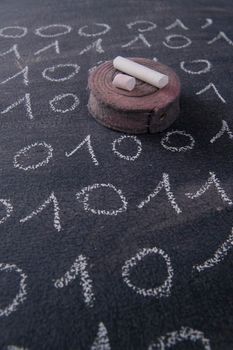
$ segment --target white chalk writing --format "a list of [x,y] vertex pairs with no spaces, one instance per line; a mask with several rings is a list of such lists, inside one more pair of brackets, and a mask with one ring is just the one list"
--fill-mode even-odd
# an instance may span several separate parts
[[232,205],[233,204],[231,200],[227,195],[223,188],[222,188],[219,180],[216,176],[214,172],[209,172],[210,176],[205,184],[195,193],[185,193],[185,194],[188,198],[193,199],[197,198],[201,196],[213,185],[216,189],[218,193],[222,200],[228,204],[228,205]]
[[[144,248],[138,252],[135,256],[125,262],[124,266],[122,268],[122,275],[123,279],[127,286],[136,292],[136,293],[146,297],[154,297],[158,298],[163,297],[167,297],[170,295],[171,291],[173,275],[173,270],[170,258],[162,249],[158,249],[156,246],[152,248]],[[132,283],[130,279],[130,275],[132,268],[136,266],[138,262],[141,262],[144,257],[148,255],[152,255],[153,254],[157,254],[161,256],[164,260],[166,264],[167,268],[167,273],[168,275],[166,279],[163,284],[155,288],[146,289],[137,287]]]
[[[52,25],[44,26],[40,27],[35,30],[35,34],[41,37],[49,38],[56,37],[70,33],[72,29],[71,26],[62,24],[50,24]],[[54,28],[56,31],[56,29],[60,30],[60,31],[53,33]],[[52,29],[52,33],[49,33],[49,30]],[[45,32],[48,31],[48,33]]]
[[35,55],[39,55],[43,52],[44,52],[51,48],[54,48],[56,53],[59,54],[60,54],[59,44],[58,40],[55,40],[55,41],[48,45],[40,49],[33,54]]
[[96,52],[100,53],[104,53],[104,49],[102,47],[102,39],[100,38],[98,39],[91,44],[89,45],[80,52],[79,55],[82,55],[87,52],[93,49],[97,51]]
[[[135,26],[141,25],[142,23],[143,27],[144,28],[137,28],[137,31],[141,32],[141,33],[153,30],[153,29],[157,28],[157,25],[154,23],[150,21],[144,20],[136,20],[136,21],[128,23],[127,26],[130,30],[131,29]],[[146,25],[145,29],[144,26],[144,25]]]
[[206,43],[211,44],[212,44],[218,40],[222,39],[226,41],[229,45],[233,46],[233,43],[224,32],[220,31],[218,35]]
[[101,321],[99,324],[97,335],[91,347],[91,350],[111,350],[108,334],[107,330],[105,326]]
[[88,25],[86,25],[80,28],[78,32],[79,35],[81,36],[90,37],[94,37],[106,34],[111,29],[109,25],[104,23],[94,23],[95,26],[99,27],[103,27],[104,29],[98,32],[94,33],[88,33],[84,31],[87,27],[88,29]]
[[226,103],[225,99],[222,96],[217,89],[215,85],[216,84],[210,83],[202,89],[200,91],[196,92],[196,95],[199,95],[209,90],[209,89],[213,89],[215,93],[218,97],[223,103]]
[[127,43],[121,46],[122,47],[124,48],[132,46],[134,44],[139,41],[143,43],[145,46],[150,47],[151,47],[151,45],[147,40],[144,35],[140,33],[139,35],[134,38],[134,39]]
[[[186,133],[185,131],[175,130],[176,131],[167,132],[165,136],[163,137],[161,141],[161,145],[166,149],[173,152],[185,152],[185,151],[193,149],[194,145],[195,145],[195,141],[192,135]],[[189,139],[189,144],[188,144],[185,146],[178,147],[172,146],[169,144],[171,143],[170,138],[173,135],[181,135]]]
[[34,117],[32,113],[31,102],[30,93],[26,93],[23,98],[21,98],[16,101],[12,104],[10,105],[1,112],[1,114],[5,114],[7,113],[16,107],[22,104],[24,104],[26,109],[26,115],[30,118],[28,119],[33,119]]
[[21,75],[23,75],[23,81],[24,85],[28,86],[27,85],[29,84],[28,75],[28,66],[27,66],[20,71],[14,75],[9,77],[3,81],[2,80],[0,84],[4,84],[13,79]]
[[218,90],[215,85],[216,84],[210,83],[209,84],[204,87],[204,88],[197,92],[196,91],[196,95],[200,95],[209,90],[209,89],[213,89],[216,94],[220,100],[224,103],[226,103],[225,99],[220,94]]
[[[16,26],[7,26],[9,27],[0,28],[0,36],[6,38],[19,38],[24,37],[27,33],[28,31],[26,27]],[[10,35],[11,31],[13,32],[12,35],[11,33]],[[10,33],[6,33],[4,32],[10,32]],[[14,32],[15,32],[17,33],[14,34]]]
[[15,44],[8,50],[3,52],[0,52],[0,57],[5,57],[3,56],[7,55],[12,52],[14,53],[17,59],[20,59],[20,55],[18,50],[18,46],[19,45]]
[[193,266],[193,270],[198,270],[196,271],[200,272],[206,269],[213,267],[223,260],[226,255],[227,257],[228,252],[232,249],[233,243],[233,228],[231,232],[231,233],[227,239],[215,252],[211,258],[207,259],[204,263],[197,265]]
[[211,137],[210,143],[213,143],[218,139],[224,135],[224,133],[227,133],[229,138],[232,139],[233,139],[233,134],[230,129],[226,121],[224,119],[222,122],[222,127],[218,133],[212,138]]
[[204,29],[212,25],[213,21],[211,18],[206,18],[206,23],[200,27],[202,28],[203,29]]
[[12,212],[13,212],[13,207],[10,201],[11,200],[4,199],[0,199],[0,203],[2,203],[4,205],[6,212],[5,216],[0,219],[0,224],[4,223],[7,219],[8,218],[10,217]]
[[58,201],[53,191],[45,201],[42,205],[41,205],[35,210],[27,216],[21,219],[20,220],[21,223],[23,223],[29,220],[35,216],[36,216],[49,206],[52,202],[53,205],[54,213],[54,221],[53,223],[54,227],[58,232],[61,231],[60,214],[59,215],[60,210],[59,206]]
[[139,209],[141,209],[147,204],[151,201],[151,199],[157,196],[160,191],[164,188],[169,202],[172,207],[176,212],[178,214],[182,213],[181,209],[179,207],[173,194],[170,189],[170,184],[169,175],[165,173],[163,173],[163,177],[161,181],[160,181],[158,185],[152,193],[148,195],[146,199],[141,202],[138,206]]
[[[14,264],[7,264],[1,263],[0,266],[0,271],[3,272],[13,272],[18,273],[20,277],[19,290],[13,300],[9,305],[4,308],[0,308],[0,317],[4,316],[8,316],[17,309],[19,305],[23,303],[26,299],[27,292],[26,283],[27,276],[23,271],[23,270],[18,267]],[[4,288],[5,290],[5,285]]]
[[69,153],[65,152],[66,157],[70,157],[71,156],[79,149],[85,144],[87,144],[87,147],[92,160],[94,164],[94,165],[98,166],[99,164],[99,163],[95,155],[91,142],[91,137],[89,134],[76,148]]
[[[80,101],[78,97],[74,94],[70,93],[65,93],[63,94],[55,96],[51,101],[50,99],[49,103],[51,108],[54,112],[64,113],[68,113],[67,112],[75,110],[78,105],[79,105]],[[65,109],[58,108],[56,105],[57,105],[57,103],[64,99],[68,98],[66,97],[70,98],[70,96],[73,100],[73,102],[70,107],[69,107]]]
[[[124,135],[119,138],[113,141],[112,145],[112,149],[115,155],[119,157],[120,158],[131,161],[135,161],[140,155],[142,150],[142,145],[140,140],[135,136],[128,135]],[[137,147],[137,152],[135,155],[131,156],[122,154],[118,149],[117,151],[116,145],[120,146],[120,145],[124,139],[125,141],[125,139],[134,141],[136,143]]]
[[204,63],[206,66],[204,68],[197,70],[194,71],[186,68],[185,65],[188,62],[182,61],[180,64],[181,69],[187,73],[192,74],[198,74],[196,75],[203,74],[209,72],[212,66],[210,62],[208,60],[202,59],[196,59],[198,60],[194,60],[190,61],[191,64],[195,63],[199,64],[200,63]]
[[188,30],[189,28],[183,24],[183,23],[180,19],[176,19],[173,23],[165,28],[167,30],[173,29],[174,28],[178,26],[179,27],[185,30]]
[[75,280],[77,276],[80,276],[80,284],[83,290],[84,300],[88,307],[93,307],[94,305],[94,301],[95,299],[93,289],[93,283],[89,276],[89,274],[87,268],[87,258],[83,255],[79,255],[68,271],[64,274],[64,276],[58,279],[54,282],[54,286],[57,288],[62,288],[67,286],[74,280]]
[[[79,72],[80,68],[80,66],[76,64],[66,63],[68,64],[59,64],[55,66],[49,67],[44,70],[43,70],[42,74],[44,78],[50,81],[57,82],[62,82],[70,79],[74,77]],[[49,75],[48,74],[52,73],[56,73],[57,69],[58,71],[63,69],[65,68],[71,68],[72,70],[73,71],[69,74],[63,77],[55,78],[57,77],[52,77]]]
[[180,343],[185,342],[186,348],[188,347],[187,341],[194,343],[200,344],[202,345],[204,350],[211,350],[210,341],[205,336],[203,332],[187,327],[180,327],[182,328],[178,331],[174,331],[170,333],[168,333],[164,336],[158,338],[156,342],[151,344],[148,348],[148,350],[163,350],[172,348],[177,345],[176,344]]
[[[163,44],[167,47],[171,49],[179,49],[188,47],[192,43],[191,39],[186,36],[177,34],[172,34],[167,36],[166,37],[164,42],[163,40]],[[185,41],[187,42],[183,44],[174,45],[171,45],[170,42],[174,39],[179,41],[181,39]]]
[[[96,183],[92,185],[85,187],[79,192],[76,195],[77,200],[78,200],[83,203],[84,207],[84,210],[92,212],[93,214],[104,215],[110,215],[110,216],[114,215],[114,216],[127,210],[127,206],[128,204],[121,190],[117,189],[116,187],[111,184],[100,184]],[[89,205],[89,193],[100,188],[109,188],[118,194],[122,202],[122,206],[116,209],[108,210],[92,208]]]
[[[20,150],[15,154],[13,163],[15,168],[17,168],[21,169],[25,171],[30,170],[34,170],[38,168],[38,167],[45,166],[53,156],[53,150],[52,146],[43,141],[44,142],[35,142],[35,143],[25,147]],[[39,148],[43,147],[47,152],[47,155],[45,159],[35,164],[30,165],[26,166],[22,165],[19,161],[19,158],[23,156],[26,157],[30,150],[37,147]]]

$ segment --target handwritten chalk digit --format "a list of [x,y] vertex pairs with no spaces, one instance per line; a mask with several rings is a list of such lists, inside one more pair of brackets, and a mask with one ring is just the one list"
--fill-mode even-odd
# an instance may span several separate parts
[[8,55],[8,54],[13,52],[14,53],[16,58],[19,59],[20,59],[21,56],[20,55],[18,50],[18,46],[19,45],[15,44],[8,50],[3,52],[0,52],[0,57],[4,57],[4,56]]
[[[192,43],[191,39],[186,36],[177,34],[173,34],[166,36],[165,41],[163,41],[163,44],[167,47],[171,49],[180,49],[185,48],[191,45]],[[176,45],[169,43],[174,39],[178,41],[181,39],[185,41],[185,43],[180,45]]]
[[53,225],[55,229],[59,232],[61,231],[60,214],[59,215],[60,210],[57,198],[56,197],[54,194],[54,192],[52,192],[50,196],[45,200],[42,205],[41,205],[35,210],[27,216],[21,219],[20,220],[21,223],[23,223],[29,220],[35,216],[36,216],[49,206],[52,202],[53,205],[54,213],[54,218]]
[[[101,215],[106,215],[115,216],[127,210],[127,206],[128,204],[125,197],[122,193],[122,191],[118,189],[114,186],[111,184],[100,184],[96,183],[92,185],[85,187],[79,192],[75,195],[78,201],[83,203],[84,209],[84,210],[89,211],[94,214]],[[91,208],[89,204],[89,200],[90,192],[95,191],[100,189],[102,188],[110,188],[113,192],[117,193],[121,200],[122,204],[122,206],[116,209],[112,209],[110,210]]]
[[4,223],[11,215],[11,214],[13,211],[13,207],[10,201],[11,200],[4,199],[0,199],[0,203],[5,207],[6,215],[1,218],[0,219],[0,224]]
[[171,192],[170,185],[169,175],[165,173],[163,173],[163,177],[161,181],[160,181],[158,185],[152,193],[148,195],[146,199],[141,202],[138,206],[139,209],[141,209],[147,204],[151,201],[152,198],[156,197],[161,190],[164,189],[165,191],[169,202],[172,207],[176,212],[178,214],[182,213],[182,210],[181,210],[176,202],[176,200],[173,193]]
[[[113,141],[112,145],[112,149],[115,155],[122,159],[124,159],[130,161],[134,161],[140,156],[142,149],[142,145],[140,140],[135,136],[128,135],[124,135],[119,138]],[[122,154],[118,149],[117,151],[117,146],[120,146],[123,140],[124,140],[127,139],[134,141],[137,146],[137,152],[135,155],[131,156]]]
[[[70,79],[74,77],[79,72],[80,68],[80,66],[76,64],[66,63],[68,64],[58,64],[58,65],[46,68],[42,73],[42,76],[47,80],[54,82],[62,82]],[[72,69],[71,73],[63,77],[62,77],[57,78],[49,75],[53,74],[56,74],[56,72],[63,69],[64,68]]]
[[185,26],[181,20],[180,19],[176,19],[173,23],[165,28],[167,30],[168,30],[172,29],[176,27],[180,27],[181,29],[188,30],[189,28]]
[[[193,60],[189,62],[185,62],[185,61],[180,62],[180,66],[182,70],[189,74],[199,75],[202,74],[208,73],[212,67],[212,65],[208,60],[202,59],[196,59],[198,60]],[[185,66],[187,63],[191,64],[195,63],[196,64],[202,63],[206,66],[204,68],[197,70],[191,70],[185,67]]]
[[[44,142],[35,142],[35,143],[25,147],[20,150],[15,154],[13,162],[15,168],[18,168],[25,171],[38,169],[36,168],[43,166],[44,166],[48,164],[53,155],[53,150],[52,146],[43,141]],[[28,158],[28,154],[31,149],[38,148],[40,149],[41,147],[44,148],[47,153],[47,154],[46,158],[39,162],[38,163],[26,166],[22,164],[21,165],[20,158]]]
[[27,66],[20,71],[14,75],[10,77],[9,77],[3,81],[0,82],[0,84],[4,84],[13,79],[16,78],[21,75],[23,76],[23,81],[24,85],[28,86],[27,85],[29,84],[28,75],[28,66]]
[[24,104],[24,105],[26,109],[26,115],[27,115],[29,119],[33,119],[34,117],[32,113],[31,102],[30,93],[26,93],[23,98],[21,98],[16,101],[12,104],[7,107],[0,113],[3,114],[3,115],[9,112],[13,109],[22,104]]
[[7,264],[1,263],[0,266],[0,271],[8,273],[12,272],[17,273],[20,277],[19,288],[18,292],[10,304],[4,308],[0,308],[0,317],[7,316],[8,316],[13,312],[17,310],[20,304],[21,304],[26,300],[27,290],[26,282],[27,276],[23,271],[22,269],[18,267],[14,264]]
[[99,164],[99,163],[95,155],[94,150],[91,143],[91,137],[89,134],[78,146],[69,153],[67,152],[65,153],[66,157],[71,157],[77,151],[82,148],[83,145],[87,144],[87,148],[91,157],[92,160],[95,166],[98,166]]
[[203,271],[212,267],[213,267],[223,260],[228,254],[229,250],[231,250],[233,245],[233,229],[232,227],[231,233],[228,238],[216,251],[211,258],[207,259],[204,263],[198,265],[194,265],[193,268],[193,270],[197,270],[199,272]]
[[68,286],[72,281],[76,279],[76,277],[80,277],[80,284],[82,288],[83,292],[84,300],[87,306],[89,307],[93,307],[95,299],[93,289],[93,283],[89,276],[89,274],[87,268],[87,258],[83,255],[79,255],[78,257],[72,265],[70,269],[60,278],[54,281],[54,286],[57,288],[62,288]]
[[[173,152],[185,152],[185,151],[193,149],[195,144],[195,141],[192,135],[186,133],[185,131],[175,130],[176,131],[167,132],[165,136],[163,137],[161,141],[161,145],[166,149]],[[173,135],[181,135],[188,139],[188,143],[186,146],[178,147],[172,146],[171,144],[170,137]]]
[[[171,290],[173,277],[173,270],[170,258],[162,249],[158,249],[156,246],[152,248],[145,248],[139,251],[135,256],[130,259],[126,261],[122,268],[122,274],[123,280],[129,288],[136,292],[136,293],[141,295],[145,297],[154,297],[156,298],[167,297],[171,294]],[[136,265],[142,261],[144,257],[149,255],[153,255],[156,254],[160,255],[164,260],[166,264],[167,268],[167,277],[163,284],[155,288],[146,289],[138,287],[133,284],[130,279],[130,275],[132,270]]]
[[212,82],[210,83],[202,89],[200,91],[196,92],[196,95],[200,95],[204,93],[210,89],[213,89],[215,93],[218,97],[223,103],[226,103],[226,101],[219,92],[215,85],[216,84],[213,84]]
[[206,29],[207,28],[213,24],[213,20],[210,18],[206,18],[206,23],[205,21],[204,25],[201,26],[202,29]]
[[151,47],[151,45],[147,40],[144,35],[140,33],[138,36],[134,36],[136,37],[129,42],[121,46],[122,48],[126,48],[131,46],[138,42],[139,41],[145,45],[143,46],[150,47]]
[[[41,37],[50,38],[61,36],[70,33],[72,29],[71,26],[62,24],[50,24],[52,25],[44,26],[40,27],[35,30],[35,34]],[[52,33],[48,33],[51,29]],[[54,29],[55,29],[55,33],[53,33]],[[56,29],[57,30],[59,31],[56,32]]]
[[218,35],[206,43],[210,45],[211,44],[212,44],[218,40],[222,39],[226,41],[229,45],[233,46],[233,43],[231,39],[230,41],[230,39],[224,32],[220,31]]
[[233,139],[233,134],[230,129],[226,121],[224,119],[222,122],[222,127],[218,133],[210,140],[210,143],[212,143],[216,142],[216,140],[223,136],[226,132],[228,135],[229,139]]
[[111,350],[110,342],[109,339],[107,330],[105,326],[102,322],[100,322],[98,328],[97,336],[96,337],[91,347],[91,350]]
[[178,331],[169,332],[164,336],[159,337],[156,342],[152,343],[148,348],[148,350],[164,350],[169,349],[175,347],[176,349],[176,345],[183,342],[185,343],[185,347],[188,348],[188,343],[200,344],[201,345],[203,350],[211,350],[210,341],[209,339],[205,337],[204,333],[198,330],[195,330],[191,328],[187,327],[180,327],[182,328]]
[[51,48],[54,48],[55,49],[55,53],[58,54],[60,54],[59,44],[58,40],[55,40],[55,41],[48,45],[40,49],[34,53],[35,56],[39,55],[44,52]]
[[233,204],[231,200],[227,195],[225,191],[221,186],[219,179],[216,176],[214,172],[209,172],[210,176],[205,184],[195,193],[185,193],[185,194],[188,198],[193,199],[197,198],[203,195],[210,187],[214,186],[218,193],[221,199],[229,205],[231,205]]
[[137,28],[137,32],[138,31],[141,32],[141,33],[149,31],[153,31],[152,30],[157,28],[157,25],[154,23],[150,21],[144,20],[136,20],[136,21],[128,23],[127,26],[130,29],[134,28],[135,26],[138,27],[137,26],[142,24],[143,26],[144,27],[145,24],[146,26],[145,28],[140,28],[141,27]]
[[[10,26],[6,27],[0,28],[0,37],[9,38],[20,38],[25,36],[26,35],[28,31],[26,27],[16,26]],[[12,34],[10,33],[13,32]],[[8,31],[8,35],[7,33]]]
[[100,38],[98,39],[91,44],[89,45],[81,51],[80,51],[79,55],[82,55],[91,50],[94,50],[99,53],[103,53],[105,52],[102,46],[102,39]]
[[136,82],[136,81],[135,77],[130,76],[125,74],[118,73],[114,78],[112,82],[113,86],[129,91],[131,91],[135,88]]
[[81,36],[90,37],[94,37],[104,35],[109,31],[110,31],[111,27],[107,24],[103,23],[94,23],[95,26],[103,28],[104,29],[94,33],[88,33],[86,32],[86,28],[88,28],[88,25],[86,25],[80,28],[78,32],[79,35]]
[[[51,100],[49,102],[51,109],[55,112],[62,113],[66,113],[75,110],[78,105],[79,105],[80,101],[78,97],[74,94],[70,93],[66,93],[56,96]],[[69,98],[71,97],[73,99],[73,103],[69,107],[65,109],[59,108],[57,106],[58,103],[64,99]]]

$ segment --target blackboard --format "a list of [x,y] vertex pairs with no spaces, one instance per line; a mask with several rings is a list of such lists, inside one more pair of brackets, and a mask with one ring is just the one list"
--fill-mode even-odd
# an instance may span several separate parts
[[[232,210],[233,198],[232,175],[233,168],[232,67],[233,36],[232,29],[233,11],[231,1],[178,1],[50,0],[32,1],[0,0],[0,148],[1,152],[0,195],[0,349],[90,349],[94,350],[137,349],[233,349],[233,343]],[[102,62],[113,59],[117,55],[128,57],[143,57],[157,60],[173,68],[180,77],[182,88],[180,117],[169,129],[160,134],[150,135],[129,135],[116,132],[99,125],[87,111],[88,94],[87,81],[89,71]]]

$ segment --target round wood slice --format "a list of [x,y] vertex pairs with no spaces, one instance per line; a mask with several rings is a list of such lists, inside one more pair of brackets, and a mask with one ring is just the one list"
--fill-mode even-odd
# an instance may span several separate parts
[[158,89],[151,85],[138,80],[135,87],[132,91],[128,91],[115,87],[112,83],[115,75],[120,72],[113,67],[113,61],[108,61],[102,64],[90,73],[88,80],[88,86],[90,90],[90,94],[88,104],[89,111],[96,120],[105,126],[123,132],[136,134],[143,133],[151,133],[160,132],[169,127],[175,121],[179,114],[180,109],[179,105],[180,89],[180,82],[178,77],[172,69],[165,65],[149,59],[141,58],[129,58],[138,63],[162,73],[168,75],[169,79],[169,83],[163,89]]

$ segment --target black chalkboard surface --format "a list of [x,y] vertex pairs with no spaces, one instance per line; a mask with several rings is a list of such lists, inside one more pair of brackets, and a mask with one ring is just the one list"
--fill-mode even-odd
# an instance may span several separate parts
[[[232,174],[233,169],[232,72],[233,35],[232,28],[233,13],[231,1],[201,1],[71,0],[67,1],[51,0],[32,1],[0,0],[0,157],[1,161],[0,184],[0,349],[104,350],[169,349],[233,349],[233,281],[232,244],[233,191]],[[87,81],[89,71],[102,62],[112,59],[118,55],[129,57],[143,57],[157,60],[173,68],[180,77],[182,86],[180,118],[167,130],[160,134],[148,135],[129,135],[116,132],[99,125],[87,111],[88,96]]]

